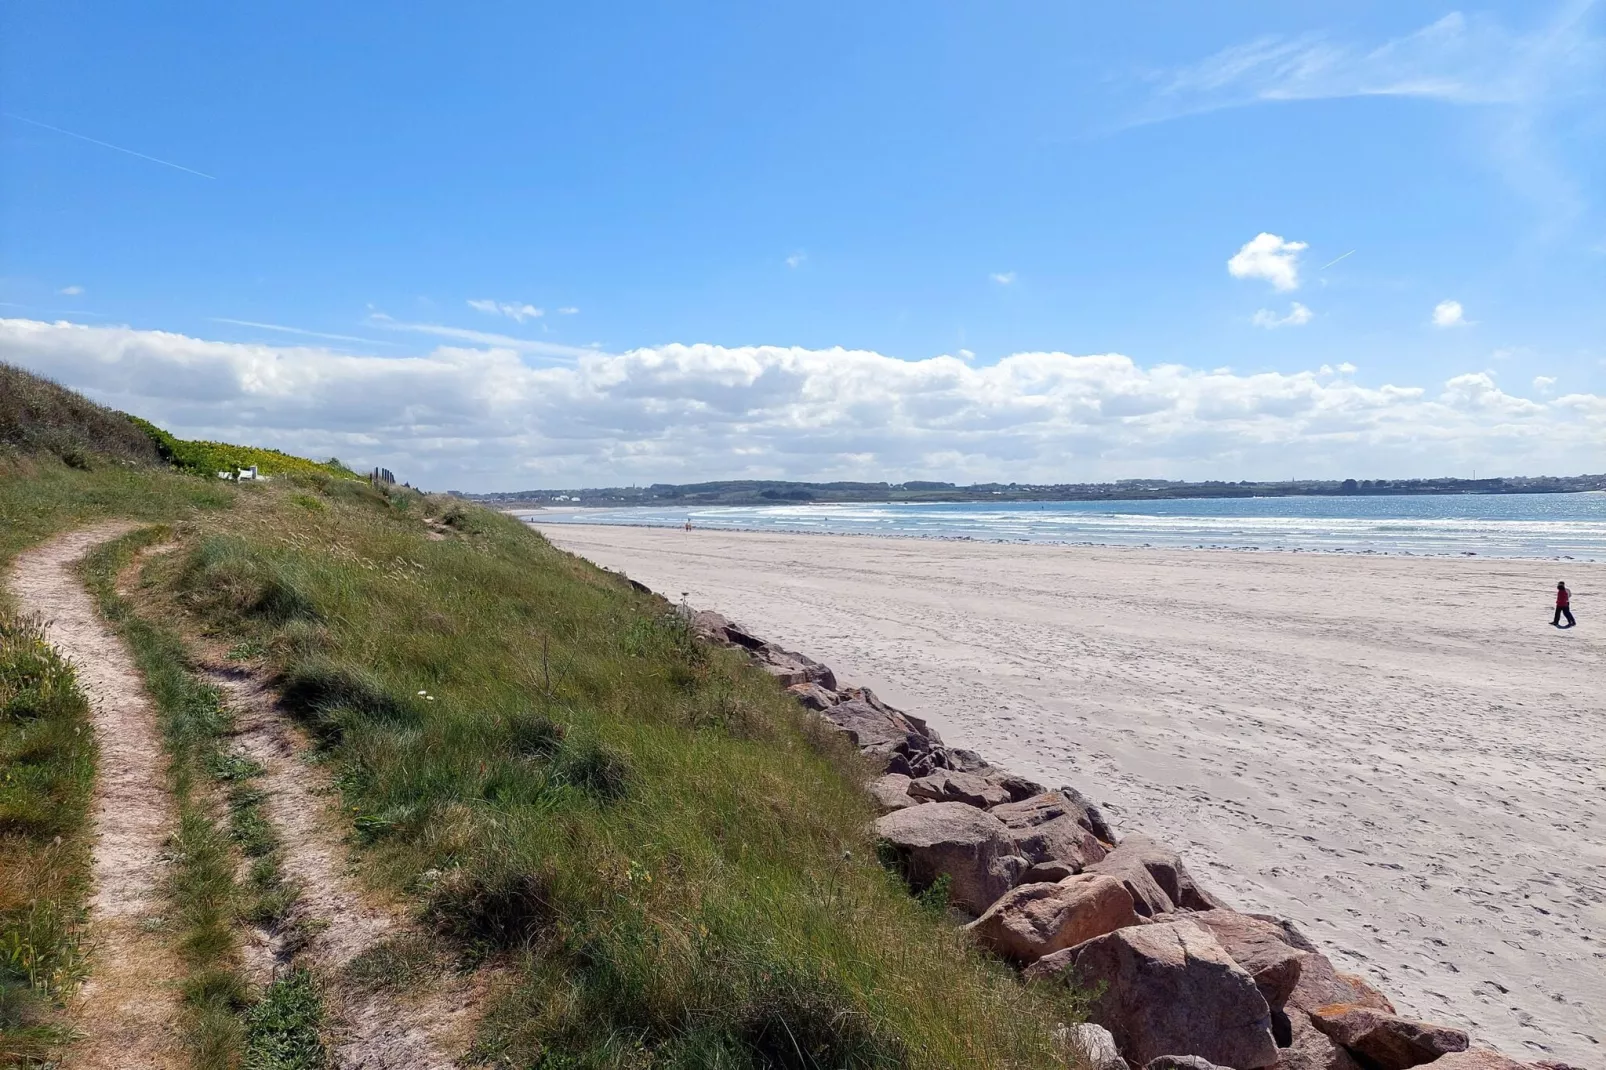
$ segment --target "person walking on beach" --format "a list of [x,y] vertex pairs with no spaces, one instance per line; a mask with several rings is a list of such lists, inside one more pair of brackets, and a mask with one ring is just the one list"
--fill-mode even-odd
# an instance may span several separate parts
[[1576,621],[1570,609],[1570,592],[1564,582],[1558,582],[1556,595],[1555,610],[1552,622],[1553,626],[1560,627],[1561,618],[1565,616],[1567,623],[1566,627],[1576,627]]

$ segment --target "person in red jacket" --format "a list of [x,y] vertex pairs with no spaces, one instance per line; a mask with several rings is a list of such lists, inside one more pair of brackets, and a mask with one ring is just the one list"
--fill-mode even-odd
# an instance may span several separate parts
[[1570,592],[1564,582],[1558,582],[1557,587],[1555,607],[1552,624],[1559,627],[1561,618],[1565,616],[1567,623],[1566,627],[1573,627],[1577,625],[1570,608]]

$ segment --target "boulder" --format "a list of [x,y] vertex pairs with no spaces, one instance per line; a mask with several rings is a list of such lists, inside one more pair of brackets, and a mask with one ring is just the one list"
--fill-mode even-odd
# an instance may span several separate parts
[[797,697],[798,701],[807,708],[816,712],[822,712],[840,702],[840,697],[837,692],[825,688],[816,683],[804,683],[790,686],[788,690]]
[[896,810],[875,821],[875,831],[897,854],[904,876],[915,890],[923,890],[944,874],[950,877],[950,903],[979,915],[1013,886],[1028,864],[1013,853],[1014,845],[1006,826],[987,812],[961,803],[932,803]]
[[1225,909],[1217,909],[1192,914],[1189,919],[1207,928],[1232,958],[1252,976],[1266,1001],[1274,1010],[1282,1007],[1297,985],[1306,953],[1289,944],[1284,929],[1276,923]]
[[1098,838],[1105,843],[1113,846],[1119,842],[1100,811],[1086,796],[1075,788],[1069,785],[1060,787],[1059,792],[1067,801],[1080,809],[1084,825]]
[[1270,1025],[1270,1009],[1249,975],[1231,959],[1209,931],[1182,917],[1148,924],[1126,927],[1043,958],[1025,970],[1027,980],[1061,977],[1087,990],[1103,984],[1102,992],[1090,1009],[1090,1020],[1110,1030],[1122,1054],[1132,1063],[1143,1064],[1165,1055],[1198,1055],[1213,1063],[1238,1070],[1273,1066],[1279,1058]]
[[990,770],[991,766],[976,752],[969,749],[948,747],[949,767],[956,771],[971,773],[981,773]]
[[981,945],[1012,961],[1028,965],[1042,957],[1127,926],[1139,924],[1130,895],[1120,882],[1110,877],[1078,875],[1060,882],[1022,885],[1008,891],[967,928]]
[[899,774],[886,774],[869,782],[866,789],[883,813],[915,805],[917,801],[908,794],[908,788],[911,783],[910,777]]
[[912,781],[908,789],[909,794],[915,798],[938,802],[959,802],[976,807],[985,808],[1008,802],[1008,792],[974,774],[943,770]]
[[1299,980],[1286,1001],[1286,1005],[1308,1011],[1330,1004],[1347,1004],[1375,1009],[1392,1014],[1396,1009],[1383,993],[1357,975],[1339,973],[1325,955],[1311,950],[1301,964]]
[[1021,802],[1045,793],[1044,786],[1027,778],[1001,770],[993,769],[983,774],[986,780],[1004,789],[1009,795],[1009,802]]
[[1114,876],[1124,881],[1132,893],[1139,914],[1148,917],[1171,912],[1178,908],[1199,911],[1214,909],[1222,905],[1199,888],[1188,873],[1176,852],[1146,836],[1135,834],[1128,836],[1106,856],[1085,867],[1087,871]]
[[[1435,1067],[1445,1070],[1532,1070],[1529,1066],[1489,1049],[1471,1048],[1464,1051],[1448,1053],[1434,1062]],[[1564,1070],[1572,1070],[1564,1064],[1539,1062],[1532,1065],[1549,1070],[1560,1067]]]
[[751,651],[757,651],[766,646],[765,641],[753,635],[746,629],[715,612],[706,610],[695,613],[691,619],[692,629],[707,638],[722,645],[739,647]]
[[880,763],[884,771],[910,774],[914,771],[910,761],[929,754],[936,745],[908,718],[894,710],[876,707],[861,699],[851,699],[830,707],[822,713],[826,720],[843,730],[860,750]]
[[1433,1061],[1448,1053],[1464,1051],[1468,1048],[1468,1035],[1456,1029],[1407,1019],[1373,1008],[1341,1003],[1323,1006],[1308,1011],[1312,1025],[1332,1040],[1381,1070],[1402,1070]]
[[777,679],[782,686],[788,688],[800,684],[817,684],[827,691],[834,691],[837,686],[833,671],[826,666],[800,654],[767,643],[755,653],[762,669]]
[[1109,1031],[1100,1026],[1090,1023],[1082,1023],[1063,1028],[1060,1032],[1061,1042],[1073,1053],[1073,1065],[1094,1070],[1129,1070],[1128,1065],[1121,1056]]
[[1022,876],[1021,883],[1056,883],[1077,873],[1080,868],[1064,861],[1053,860],[1046,862],[1032,864]]
[[1166,1055],[1151,1060],[1145,1065],[1144,1070],[1223,1070],[1209,1061],[1199,1056]]
[[1287,1045],[1281,1049],[1276,1070],[1363,1070],[1359,1063],[1345,1050],[1312,1025],[1307,1014],[1296,1009],[1295,1014],[1284,1016],[1290,1032]]
[[1066,863],[1078,871],[1106,857],[1107,849],[1086,826],[1084,810],[1057,791],[1034,796],[1023,801],[994,806],[990,812],[1010,828],[1018,846],[1018,852],[1034,864],[1055,861]]

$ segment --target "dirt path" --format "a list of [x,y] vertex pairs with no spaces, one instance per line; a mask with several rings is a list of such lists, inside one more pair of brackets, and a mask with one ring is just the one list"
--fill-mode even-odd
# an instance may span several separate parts
[[181,964],[158,932],[163,904],[160,886],[167,870],[163,847],[176,819],[164,779],[165,761],[154,714],[129,654],[100,615],[72,566],[96,545],[128,530],[128,525],[106,525],[69,534],[18,556],[9,581],[20,608],[44,616],[50,641],[76,666],[79,682],[90,700],[100,756],[92,809],[94,890],[90,904],[94,966],[82,990],[78,1024],[87,1036],[74,1050],[73,1066],[88,1069],[144,1070],[183,1066],[176,1024]]
[[[411,928],[405,916],[362,895],[346,861],[348,856],[333,810],[334,792],[324,772],[304,761],[305,745],[277,706],[277,696],[257,680],[232,668],[210,668],[211,680],[223,690],[236,717],[238,750],[266,768],[258,783],[268,796],[262,806],[281,839],[283,874],[299,888],[298,920],[314,934],[296,961],[314,966],[325,981],[325,995],[336,1026],[333,1049],[337,1065],[345,1070],[446,1070],[456,1065],[451,1054],[466,1049],[475,999],[474,983],[451,976],[446,969],[400,993],[392,989],[371,989],[350,983],[342,971],[353,959],[388,939],[407,934]],[[285,963],[285,949],[269,941],[250,949],[248,960],[259,979]]]

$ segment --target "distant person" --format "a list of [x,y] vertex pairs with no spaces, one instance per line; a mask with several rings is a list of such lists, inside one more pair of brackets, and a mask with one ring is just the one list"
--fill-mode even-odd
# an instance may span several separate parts
[[689,516],[685,522],[684,530],[689,533],[692,529],[692,522]]
[[1576,621],[1570,609],[1570,592],[1564,582],[1558,582],[1556,595],[1555,610],[1552,622],[1553,626],[1560,627],[1561,618],[1565,616],[1567,622],[1566,627],[1576,627]]

